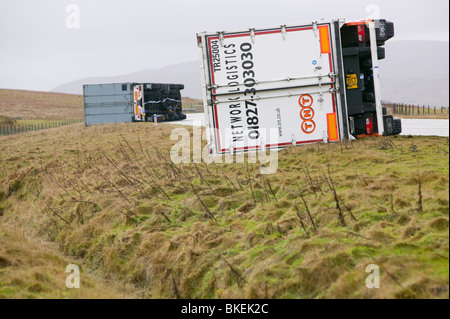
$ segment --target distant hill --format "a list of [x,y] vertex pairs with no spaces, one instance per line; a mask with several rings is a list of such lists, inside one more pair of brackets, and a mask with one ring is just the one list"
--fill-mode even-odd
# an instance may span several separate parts
[[82,88],[83,84],[113,83],[130,82],[145,82],[168,83],[179,83],[185,85],[185,89],[181,91],[183,97],[197,98],[201,98],[200,66],[198,61],[189,62],[168,66],[160,69],[150,70],[144,70],[123,75],[104,77],[97,77],[85,78],[61,85],[50,91],[55,92],[60,92],[76,94],[83,94]]
[[[382,99],[388,101],[431,105],[438,106],[449,106],[449,42],[423,41],[390,41],[386,42],[386,59],[380,62],[382,83]],[[82,94],[82,84],[117,82],[152,82],[183,83],[186,89],[182,91],[183,96],[194,98],[201,98],[200,70],[198,61],[192,61],[153,70],[144,70],[128,74],[109,77],[98,77],[82,79],[61,85],[51,91],[78,94]]]

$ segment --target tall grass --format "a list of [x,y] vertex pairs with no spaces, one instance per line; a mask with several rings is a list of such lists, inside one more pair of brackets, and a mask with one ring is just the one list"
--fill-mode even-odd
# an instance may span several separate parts
[[[448,138],[377,138],[344,143],[308,145],[288,148],[279,153],[279,169],[275,175],[260,176],[258,164],[173,164],[169,158],[171,126],[166,124],[155,126],[145,122],[141,125],[124,124],[87,127],[76,125],[61,128],[51,133],[43,131],[43,136],[25,135],[0,139],[0,204],[3,208],[2,223],[23,229],[58,244],[65,254],[79,257],[85,267],[97,269],[124,282],[135,285],[143,297],[202,298],[448,298],[448,157],[449,147]],[[382,289],[366,289],[366,265],[375,263],[380,266]]]

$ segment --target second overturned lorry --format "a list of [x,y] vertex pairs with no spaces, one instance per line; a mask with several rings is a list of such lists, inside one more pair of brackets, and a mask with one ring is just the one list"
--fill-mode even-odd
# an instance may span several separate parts
[[201,60],[203,95],[209,150],[210,154],[218,154],[320,142],[331,142],[368,136],[396,135],[401,133],[401,121],[387,114],[381,103],[379,71],[378,61],[385,58],[384,43],[394,36],[394,24],[385,20],[369,20],[350,22],[342,20],[329,21],[264,29],[250,29],[235,32],[201,33],[197,37]]
[[91,84],[83,86],[84,109],[85,117],[85,125],[108,123],[156,121],[158,122],[165,121],[183,120],[187,118],[182,110],[182,102],[180,90],[184,89],[184,84],[146,83],[110,83],[106,84]]

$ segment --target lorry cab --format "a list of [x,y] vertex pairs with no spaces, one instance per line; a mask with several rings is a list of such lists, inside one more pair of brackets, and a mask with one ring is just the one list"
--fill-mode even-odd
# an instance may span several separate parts
[[[340,27],[340,39],[342,51],[343,68],[342,73],[342,78],[345,89],[345,94],[349,124],[349,133],[355,138],[374,135],[395,135],[401,133],[401,123],[400,119],[394,119],[391,115],[387,115],[384,107],[379,109],[381,102],[380,81],[378,73],[379,67],[378,61],[385,59],[385,42],[394,36],[394,24],[385,20],[377,20],[373,22],[373,30],[370,29],[368,21],[363,21],[347,22]],[[372,37],[376,39],[371,41]],[[381,125],[377,124],[381,121]]]
[[147,121],[154,121],[155,116],[158,121],[169,121],[186,119],[186,115],[182,111],[181,91],[185,86],[181,84],[168,84],[152,83],[136,84],[133,84],[134,99],[133,102],[134,121],[140,122]]

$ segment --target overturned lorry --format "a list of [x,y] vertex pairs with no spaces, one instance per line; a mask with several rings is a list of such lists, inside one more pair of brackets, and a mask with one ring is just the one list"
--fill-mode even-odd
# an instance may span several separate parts
[[184,89],[184,84],[140,83],[111,83],[109,84],[91,84],[83,86],[85,125],[89,125],[107,123],[134,122],[156,121],[166,121],[183,120],[187,116],[182,112],[181,90]]
[[385,57],[384,43],[394,36],[394,24],[385,20],[371,20],[357,21],[333,20],[279,27],[208,33],[204,32],[197,35],[202,74],[203,95],[209,150],[213,154],[271,148],[277,148],[308,143],[332,142],[369,136],[395,135],[401,133],[401,121],[387,114],[381,103],[379,61]]

